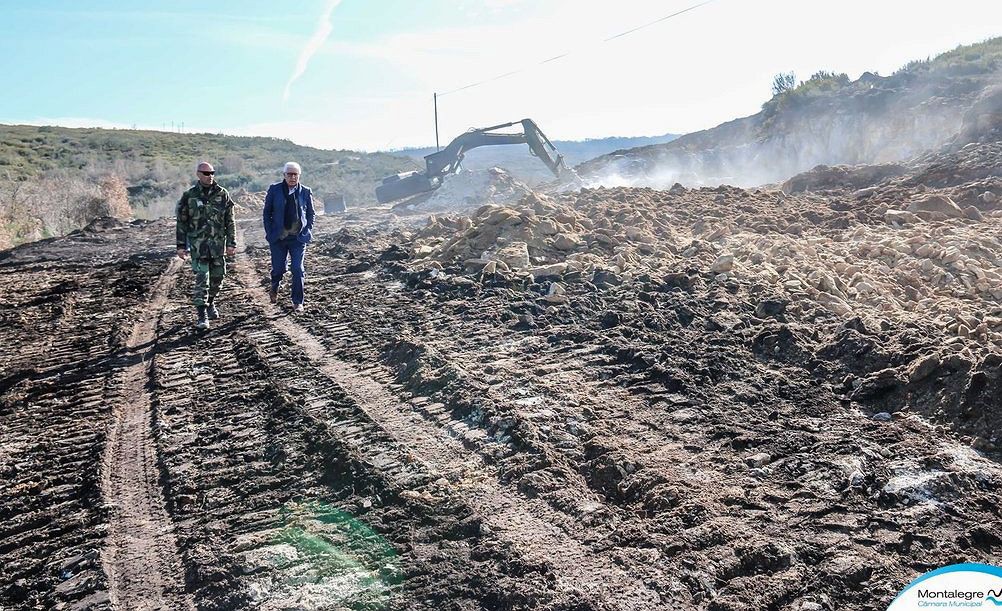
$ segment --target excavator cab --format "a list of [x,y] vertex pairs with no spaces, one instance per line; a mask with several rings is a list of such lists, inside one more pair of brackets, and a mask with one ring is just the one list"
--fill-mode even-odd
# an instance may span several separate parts
[[[445,177],[458,171],[463,158],[467,151],[481,146],[515,144],[528,144],[531,154],[537,157],[559,178],[566,168],[562,157],[551,142],[532,120],[527,118],[520,121],[471,130],[457,137],[442,150],[425,156],[426,168],[423,172],[415,171],[393,175],[385,178],[376,188],[376,198],[381,203],[386,203],[437,189],[442,183]],[[496,133],[496,130],[504,129],[517,124],[522,126],[523,133]]]

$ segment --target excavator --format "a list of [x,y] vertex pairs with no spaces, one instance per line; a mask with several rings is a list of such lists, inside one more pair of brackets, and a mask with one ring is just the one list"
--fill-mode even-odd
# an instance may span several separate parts
[[[426,167],[425,171],[413,171],[387,176],[376,188],[376,198],[382,204],[434,190],[440,187],[445,177],[458,172],[465,153],[474,148],[491,145],[528,144],[531,154],[537,157],[559,178],[567,170],[562,157],[534,121],[527,119],[487,127],[472,129],[457,137],[442,150],[425,156]],[[496,133],[496,130],[505,129],[520,123],[523,133]]]

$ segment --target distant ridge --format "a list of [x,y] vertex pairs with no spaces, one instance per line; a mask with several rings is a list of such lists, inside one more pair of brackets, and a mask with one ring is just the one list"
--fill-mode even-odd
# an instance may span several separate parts
[[251,137],[204,133],[181,133],[141,130],[14,125],[0,125],[0,179],[18,180],[54,172],[95,175],[116,174],[126,183],[134,206],[144,207],[144,200],[169,195],[176,200],[179,186],[194,180],[193,163],[204,158],[217,165],[217,180],[227,188],[259,191],[281,178],[281,167],[287,161],[297,161],[304,166],[304,182],[319,192],[344,193],[352,203],[374,202],[373,189],[383,176],[418,167],[409,159],[384,153],[366,153],[347,150],[325,150],[296,144],[288,140],[266,137]]

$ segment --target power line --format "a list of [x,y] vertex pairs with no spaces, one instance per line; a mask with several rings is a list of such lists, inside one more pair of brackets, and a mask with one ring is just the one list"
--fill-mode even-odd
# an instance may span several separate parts
[[[552,62],[563,58],[573,54],[576,51],[569,51],[541,61],[535,64],[479,81],[472,83],[441,93],[436,94],[440,97],[475,87],[511,76],[525,71],[537,66]],[[631,34],[709,4],[715,0],[706,0],[699,3],[649,22],[614,35],[604,39],[600,43],[605,43]]]
[[663,17],[648,23],[620,33],[605,39],[603,42],[607,42],[633,33],[669,19],[708,4],[714,0],[707,0],[703,2]]

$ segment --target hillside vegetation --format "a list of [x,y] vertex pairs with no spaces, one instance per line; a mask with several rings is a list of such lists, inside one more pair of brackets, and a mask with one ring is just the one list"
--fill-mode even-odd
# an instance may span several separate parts
[[174,133],[137,130],[82,129],[45,126],[0,125],[0,248],[38,238],[64,234],[102,213],[150,218],[173,215],[173,206],[183,189],[194,181],[193,167],[198,160],[207,159],[216,166],[218,182],[237,194],[244,191],[260,191],[281,178],[281,167],[286,161],[295,160],[304,167],[304,182],[321,195],[344,194],[350,207],[374,202],[373,189],[383,176],[418,167],[412,160],[381,153],[371,154],[350,151],[317,149],[274,138]]
[[664,187],[678,181],[688,186],[728,184],[749,186],[780,181],[820,164],[886,163],[908,159],[926,150],[954,142],[969,112],[976,108],[980,114],[999,112],[997,107],[985,108],[985,102],[998,99],[992,94],[1002,87],[1002,37],[971,45],[962,46],[931,59],[911,62],[890,76],[867,72],[854,81],[845,74],[821,70],[799,84],[792,74],[778,75],[773,85],[774,95],[755,115],[730,121],[713,128],[680,137],[670,143],[619,151],[582,164],[578,169],[593,181]]

